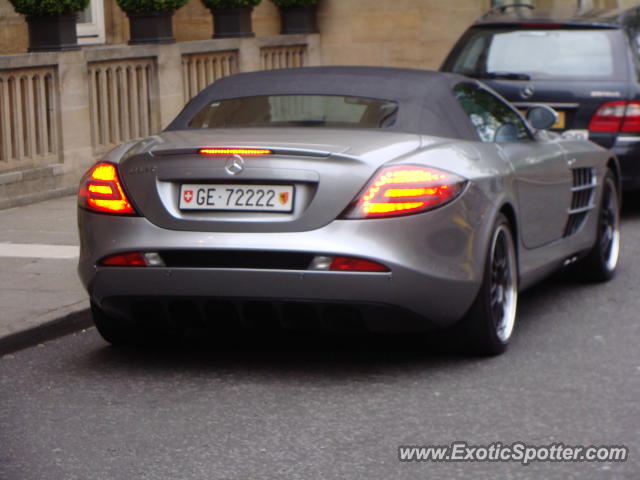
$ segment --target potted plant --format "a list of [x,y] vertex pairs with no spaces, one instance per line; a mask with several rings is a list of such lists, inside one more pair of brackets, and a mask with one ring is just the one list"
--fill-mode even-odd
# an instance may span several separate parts
[[29,35],[29,52],[46,51],[76,50],[80,48],[77,42],[76,23],[76,17],[77,13],[87,8],[90,0],[9,0],[16,12],[26,16]]
[[213,39],[226,38],[249,37],[255,36],[252,29],[251,15],[254,7],[258,5],[261,0],[202,0],[203,5],[210,9],[213,15],[214,30]]
[[154,43],[174,43],[172,18],[175,10],[185,5],[189,0],[117,0],[118,5],[128,15],[130,30],[129,45]]
[[270,0],[280,9],[281,25],[281,34],[305,34],[318,32],[317,19],[317,10],[318,0]]

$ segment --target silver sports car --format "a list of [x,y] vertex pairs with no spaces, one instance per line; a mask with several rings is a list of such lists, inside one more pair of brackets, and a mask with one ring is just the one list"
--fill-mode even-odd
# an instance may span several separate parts
[[314,67],[238,74],[217,81],[194,98],[163,133],[115,148],[84,175],[79,191],[80,276],[90,296],[95,324],[104,338],[115,345],[178,340],[186,331],[252,329],[419,331],[456,325],[475,351],[490,355],[504,351],[514,330],[518,292],[560,268],[575,263],[585,278],[605,282],[615,273],[619,248],[619,165],[613,154],[587,141],[567,139],[549,131],[557,117],[551,108],[535,107],[526,117],[480,82],[458,75],[406,69],[363,67]]

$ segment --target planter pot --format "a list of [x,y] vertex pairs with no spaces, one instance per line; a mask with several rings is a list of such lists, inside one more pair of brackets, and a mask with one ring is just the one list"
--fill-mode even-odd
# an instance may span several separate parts
[[76,50],[80,48],[77,42],[76,23],[76,14],[67,14],[65,15],[43,16],[27,16],[29,40],[28,52],[51,51]]
[[281,34],[299,34],[318,33],[317,18],[317,5],[308,5],[310,6],[287,7],[280,7],[281,29]]
[[251,15],[254,7],[239,7],[235,8],[218,8],[212,9],[213,16],[214,32],[213,39],[224,38],[253,37],[256,36],[252,30],[252,24]]
[[142,12],[140,13],[128,12],[130,31],[130,39],[128,43],[131,45],[144,44],[161,44],[176,43],[173,33],[172,18],[175,11],[172,10],[157,12]]

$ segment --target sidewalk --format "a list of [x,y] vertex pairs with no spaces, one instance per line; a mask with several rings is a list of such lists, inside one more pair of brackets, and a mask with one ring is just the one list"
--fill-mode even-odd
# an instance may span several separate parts
[[78,250],[78,239],[76,223],[76,199],[75,195],[50,200],[0,211],[0,354],[28,346],[90,325],[88,296],[82,287],[76,273]]

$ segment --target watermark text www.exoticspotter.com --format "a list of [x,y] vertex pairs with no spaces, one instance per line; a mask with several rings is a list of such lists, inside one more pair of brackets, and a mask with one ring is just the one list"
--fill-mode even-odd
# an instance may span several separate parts
[[398,446],[398,457],[400,462],[518,462],[525,466],[535,462],[623,462],[627,460],[629,452],[628,446],[572,446],[561,443],[555,443],[547,445],[528,445],[522,442],[507,444],[496,442],[489,445],[470,445],[465,442],[454,442],[450,445]]

